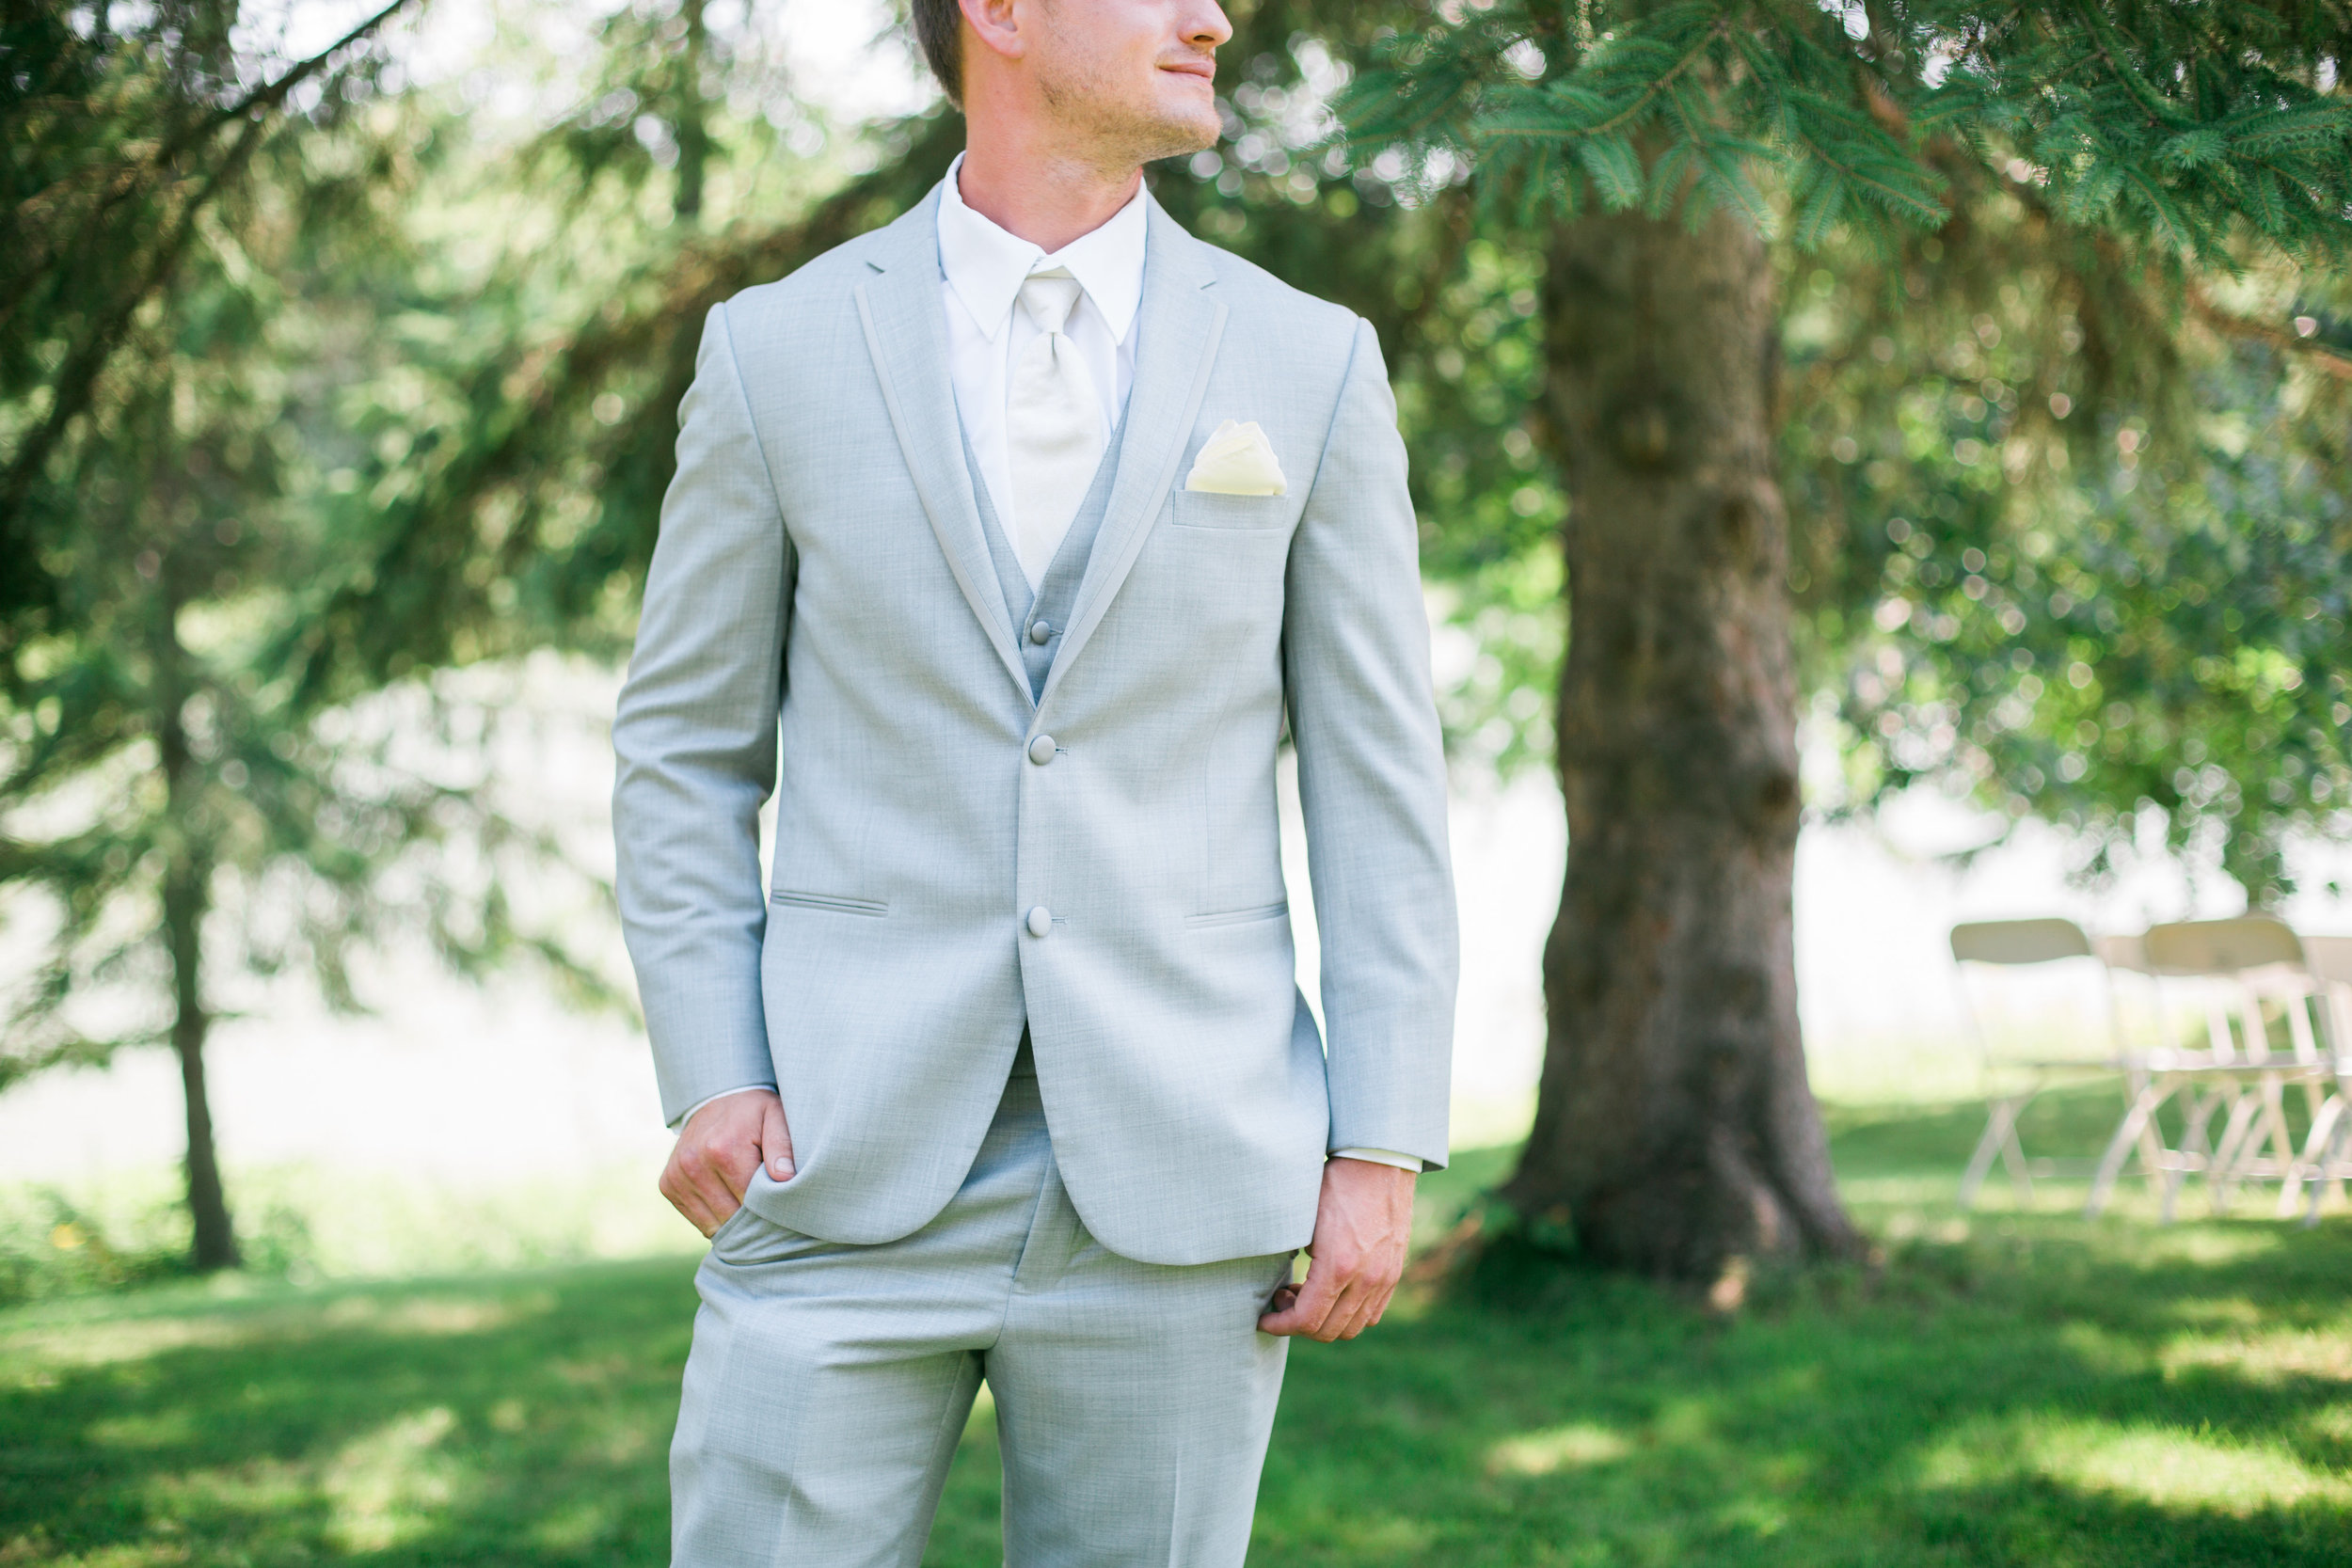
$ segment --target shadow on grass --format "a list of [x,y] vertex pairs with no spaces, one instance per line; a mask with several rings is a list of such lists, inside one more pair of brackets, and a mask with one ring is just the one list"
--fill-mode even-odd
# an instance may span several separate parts
[[690,1263],[668,1259],[445,1281],[308,1291],[264,1286],[244,1299],[219,1300],[188,1285],[104,1303],[26,1310],[0,1322],[0,1562],[279,1563],[365,1559],[377,1563],[658,1563],[667,1560],[666,1444],[693,1310]]
[[[1455,1297],[1416,1303],[1352,1346],[1296,1345],[1262,1493],[1255,1560],[1311,1564],[2336,1564],[2352,1538],[2352,1227],[2336,1220],[2311,1233],[2254,1221],[2155,1227],[2028,1210],[1960,1217],[1948,1195],[1981,1113],[1834,1114],[1844,1171],[1863,1218],[1889,1243],[1885,1268],[1761,1283],[1751,1310],[1728,1322],[1640,1281],[1549,1266],[1507,1306]],[[665,1260],[373,1286],[222,1293],[191,1284],[0,1313],[0,1564],[642,1564],[666,1561],[665,1452],[692,1309],[689,1262]],[[960,1449],[928,1560],[946,1568],[999,1561],[993,1433],[983,1414]],[[1472,1150],[1425,1185],[1430,1234],[1507,1171],[1510,1150]],[[2050,1106],[2052,1136],[2098,1118],[2062,1098]]]

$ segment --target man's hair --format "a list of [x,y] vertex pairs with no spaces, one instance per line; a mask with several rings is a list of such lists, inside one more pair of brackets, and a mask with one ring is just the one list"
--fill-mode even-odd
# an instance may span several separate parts
[[926,61],[950,102],[961,108],[961,16],[958,0],[911,0],[911,13],[916,39]]

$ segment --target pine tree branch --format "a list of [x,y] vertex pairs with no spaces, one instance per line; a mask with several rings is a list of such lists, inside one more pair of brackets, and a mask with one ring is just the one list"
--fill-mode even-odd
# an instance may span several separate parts
[[1632,121],[1650,102],[1664,93],[1705,56],[1710,47],[1729,33],[1728,18],[1718,22],[1668,71],[1645,88],[1632,104],[1610,119],[1581,133],[1588,136],[1605,135]]
[[2287,355],[2296,356],[2318,371],[2338,379],[2352,382],[2352,359],[2326,345],[2266,324],[2249,321],[2218,306],[2200,288],[2191,283],[2185,293],[2187,304],[2200,321],[2223,335],[2239,341],[2261,342]]
[[[117,169],[85,218],[80,238],[85,244],[91,240],[103,217],[154,177],[223,127],[260,111],[279,108],[296,87],[315,74],[339,53],[377,29],[417,0],[390,0],[383,8],[350,30],[331,45],[248,92],[237,102],[199,117],[168,138]],[[49,204],[61,187],[86,181],[87,171],[77,171],[39,190],[16,204],[12,226],[19,234],[32,231],[26,215]],[[14,261],[20,276],[31,278],[50,262],[55,247],[44,247]],[[5,327],[22,303],[22,295],[8,299],[0,313],[0,329]]]
[[2155,89],[2140,73],[2120,61],[2113,46],[2120,40],[2117,30],[2095,0],[2077,0],[2076,9],[2091,36],[2095,52],[2125,92],[2157,123],[2176,126],[2191,123],[2193,119]]
[[170,232],[151,255],[151,262],[135,285],[118,299],[98,326],[69,356],[53,384],[53,400],[47,419],[29,435],[0,478],[0,533],[16,525],[20,508],[48,454],[67,427],[86,408],[100,374],[122,342],[137,309],[171,277],[194,234],[198,214],[249,160],[269,122],[249,119],[236,143],[177,215]]
[[[393,0],[326,48],[157,149],[145,162],[149,171],[165,166],[215,130],[241,119],[244,127],[235,142],[176,216],[172,230],[132,288],[119,297],[96,328],[68,357],[56,379],[49,416],[26,438],[0,476],[0,535],[19,526],[20,509],[40,467],[68,425],[85,409],[99,375],[119,347],[136,310],[175,274],[200,213],[249,162],[270,122],[263,111],[278,109],[295,87],[323,69],[334,55],[389,21],[414,0]],[[105,198],[101,210],[128,195],[127,189]]]
[[1869,177],[1834,157],[1817,139],[1792,130],[1788,134],[1792,142],[1813,159],[1852,185],[1879,192],[1891,209],[1907,211],[1926,221],[1932,221],[1947,215],[1942,207],[1931,207],[1914,193],[1904,192],[1883,182]]
[[1490,133],[1494,139],[1588,141],[1613,134],[1621,128],[1637,121],[1655,100],[1669,90],[1686,72],[1703,59],[1711,46],[1728,34],[1729,22],[1720,20],[1672,66],[1644,87],[1633,102],[1610,118],[1591,125],[1518,126]]

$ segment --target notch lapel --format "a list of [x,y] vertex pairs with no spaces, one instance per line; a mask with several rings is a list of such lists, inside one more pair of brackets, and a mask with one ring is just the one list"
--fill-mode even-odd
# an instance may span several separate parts
[[1126,411],[1118,471],[1064,636],[1038,704],[1042,706],[1094,631],[1137,557],[1176,478],[1176,467],[1187,451],[1228,309],[1208,290],[1216,279],[1203,244],[1184,230],[1146,193],[1148,222],[1144,287],[1138,312],[1136,371]]
[[936,207],[939,196],[936,186],[929,197],[888,228],[889,245],[866,263],[878,273],[853,289],[857,310],[893,427],[932,531],[973,613],[977,617],[1025,704],[1032,702],[1030,682],[1017,648],[973,499],[948,365],[936,243]]

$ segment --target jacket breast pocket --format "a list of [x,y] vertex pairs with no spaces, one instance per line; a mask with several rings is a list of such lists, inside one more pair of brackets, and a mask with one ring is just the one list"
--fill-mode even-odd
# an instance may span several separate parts
[[1278,531],[1286,528],[1293,516],[1289,498],[1282,496],[1248,496],[1180,489],[1171,492],[1170,522],[1179,527],[1219,530]]

